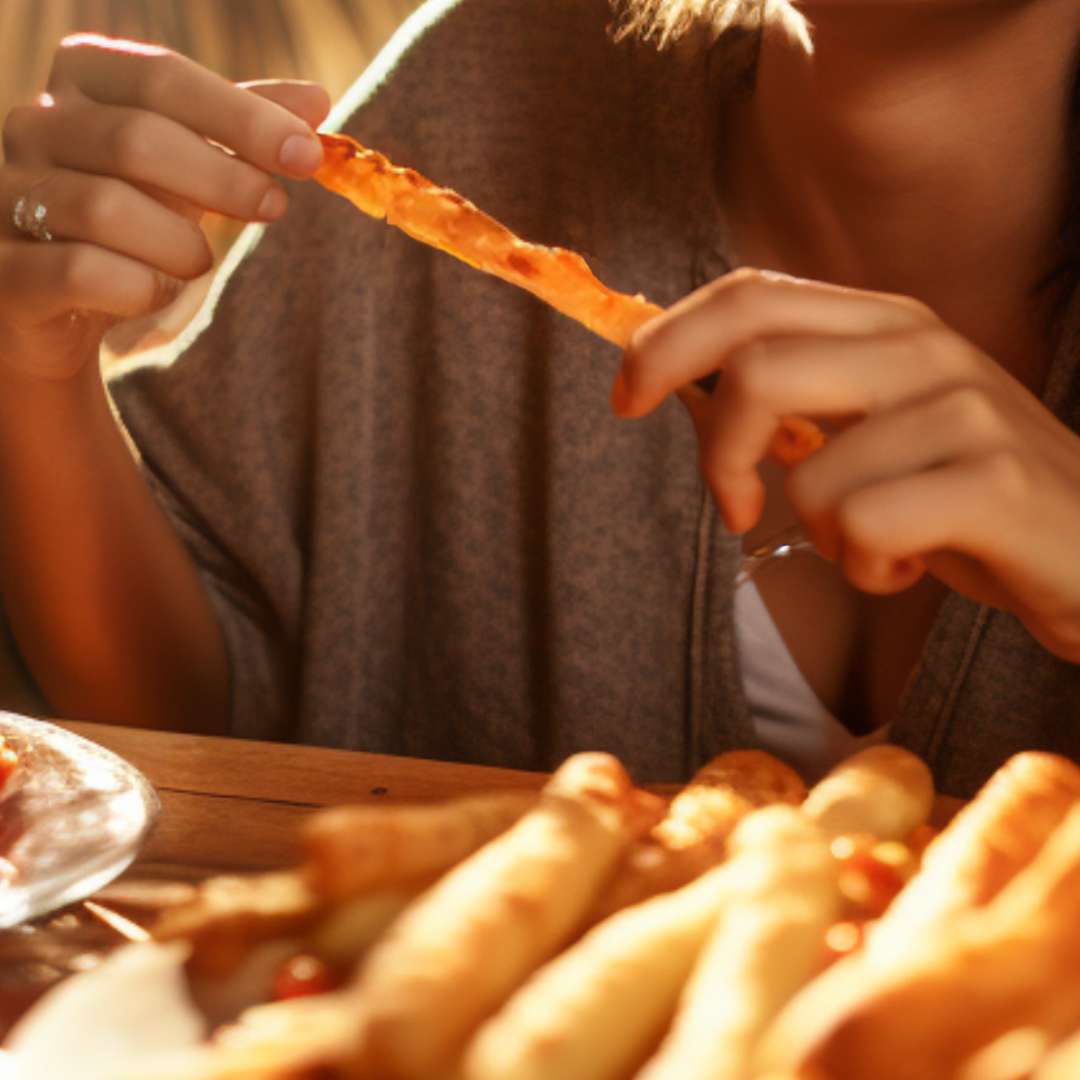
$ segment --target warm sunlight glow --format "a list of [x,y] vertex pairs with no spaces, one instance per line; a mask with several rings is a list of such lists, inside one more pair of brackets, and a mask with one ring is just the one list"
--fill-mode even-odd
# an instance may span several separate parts
[[85,45],[92,45],[112,51],[131,55],[152,56],[164,55],[168,50],[156,45],[108,37],[100,34],[80,32],[64,37],[61,43],[63,47],[70,48]]

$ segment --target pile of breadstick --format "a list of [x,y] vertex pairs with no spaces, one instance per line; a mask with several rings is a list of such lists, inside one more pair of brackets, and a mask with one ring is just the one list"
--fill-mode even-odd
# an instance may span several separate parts
[[[935,795],[929,771],[919,759],[895,746],[879,746],[848,759],[808,792],[795,772],[758,751],[728,752],[712,762],[669,802],[636,787],[616,760],[605,754],[580,754],[563,763],[539,794],[497,793],[439,804],[340,807],[313,817],[305,833],[305,863],[294,872],[208,881],[195,901],[165,916],[156,937],[190,943],[190,990],[217,1027],[205,1046],[161,1060],[156,1080],[896,1080],[1066,1080],[1080,1073],[1080,768],[1064,758],[1036,752],[1017,755],[937,834],[928,824]],[[118,1065],[115,1080],[135,1080]]]

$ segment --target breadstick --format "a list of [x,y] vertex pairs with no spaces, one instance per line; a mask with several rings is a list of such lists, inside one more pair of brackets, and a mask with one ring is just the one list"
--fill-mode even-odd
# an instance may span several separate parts
[[650,833],[650,838],[669,852],[685,851],[705,843],[723,845],[735,827],[751,810],[775,803],[798,805],[806,798],[806,787],[797,773],[773,755],[758,750],[735,750],[717,755],[698,771],[687,786],[674,797],[666,815]]
[[462,798],[433,804],[344,806],[320,812],[307,823],[303,835],[306,857],[306,876],[313,890],[328,901],[342,901],[374,890],[406,886],[439,875],[511,825],[534,803],[537,795],[524,792],[502,792]]
[[1080,768],[1066,759],[1045,753],[1027,752],[1016,755],[1002,766],[926,849],[920,871],[906,885],[877,923],[870,926],[862,949],[842,959],[795,998],[776,1021],[765,1040],[761,1055],[760,1067],[789,1067],[844,1014],[853,1010],[890,972],[895,964],[904,962],[912,944],[992,899],[1014,875],[1029,863],[1080,796]]
[[1035,1028],[1017,1028],[1008,1032],[977,1052],[961,1065],[954,1080],[1031,1080],[1036,1069],[1046,1058],[1050,1040],[1045,1033]]
[[722,752],[711,759],[699,769],[691,783],[716,787],[726,786],[745,796],[756,808],[781,802],[798,806],[805,800],[807,792],[805,783],[797,772],[771,753],[754,749],[740,749]]
[[[455,192],[436,185],[412,169],[397,167],[381,154],[344,135],[320,133],[325,160],[314,176],[319,183],[353,203],[361,211],[398,227],[420,241],[528,291],[546,303],[621,348],[627,347],[635,330],[661,312],[661,308],[639,295],[622,294],[599,282],[580,255],[561,248],[528,243]],[[785,417],[771,447],[773,456],[787,465],[804,459],[825,442],[821,430],[807,419]]]
[[807,1062],[839,1080],[872,1076],[877,1080],[952,1078],[974,1053],[1017,1027],[1037,1028],[1054,1041],[1080,1026],[1080,923],[1080,807],[1075,805],[1035,858],[988,905],[968,911],[923,936],[914,936],[904,957],[897,956],[883,977],[832,1029],[807,1057]]
[[901,952],[908,937],[965,909],[985,904],[1033,858],[1080,797],[1080,767],[1062,756],[1031,751],[1017,754],[1002,766],[925,850],[920,871],[897,897],[883,920],[872,929],[867,943],[870,948],[883,948],[890,937]]
[[739,825],[732,837],[732,853],[726,867],[735,886],[684,990],[672,1027],[656,1055],[637,1076],[642,1080],[742,1080],[759,1035],[787,1000],[821,968],[824,952],[824,935],[840,909],[837,869],[824,832],[793,808],[780,805],[758,810]]
[[350,967],[366,952],[415,898],[420,890],[400,888],[391,890],[377,890],[333,906],[318,923],[311,928],[303,941],[304,949],[343,969]]
[[276,872],[245,877],[225,876],[208,879],[199,886],[192,901],[166,911],[153,928],[153,936],[160,941],[183,939],[190,940],[192,951],[189,967],[193,973],[212,978],[223,978],[235,970],[259,943],[295,934],[310,926],[322,913],[321,900],[309,889],[300,875],[294,872]]
[[384,155],[364,147],[346,136],[321,134],[325,160],[315,176],[320,183],[353,202],[362,211],[398,227],[413,238],[445,252],[474,267],[524,289],[611,342],[625,348],[637,327],[660,313],[662,309],[641,297],[620,293],[600,283],[580,256],[567,250],[528,243],[454,191],[437,186],[412,169],[396,167]]
[[594,928],[579,941],[538,971],[479,1032],[466,1053],[463,1071],[464,1080],[618,1080],[641,1063],[662,1032],[701,947],[722,908],[732,883],[730,867],[718,867],[681,889],[623,910]]
[[1077,1031],[1053,1048],[1034,1072],[1031,1080],[1076,1080],[1080,1075],[1080,1031]]
[[728,837],[740,821],[755,808],[777,802],[799,805],[806,796],[806,787],[796,772],[774,756],[758,750],[738,750],[719,754],[699,770],[686,787],[677,794],[663,820],[647,836],[630,846],[612,881],[598,899],[589,920],[596,923],[627,906],[680,887],[719,863],[725,856]]
[[868,833],[882,840],[901,840],[927,821],[933,804],[933,779],[927,766],[920,758],[898,746],[885,744],[863,750],[840,763],[811,789],[803,805],[803,811],[832,837],[856,833]]
[[580,925],[593,898],[625,845],[660,818],[663,802],[634,789],[622,766],[607,754],[579,754],[564,763],[545,787],[540,802],[512,827],[454,868],[406,910],[371,952],[356,984],[363,1003],[361,1031],[350,1067],[356,1077],[426,1078],[447,1076],[470,1034],[538,967],[559,949]]

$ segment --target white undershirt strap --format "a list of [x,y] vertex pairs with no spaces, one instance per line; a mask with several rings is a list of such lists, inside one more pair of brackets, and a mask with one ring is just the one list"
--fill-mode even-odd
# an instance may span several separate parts
[[744,692],[749,705],[758,747],[774,754],[797,769],[808,783],[814,782],[839,761],[862,748],[885,741],[888,735],[887,725],[861,736],[854,735],[822,704],[795,662],[752,579],[738,588],[735,597],[735,621]]

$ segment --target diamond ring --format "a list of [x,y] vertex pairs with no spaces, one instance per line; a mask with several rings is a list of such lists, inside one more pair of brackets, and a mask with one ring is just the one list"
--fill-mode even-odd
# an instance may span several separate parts
[[12,220],[17,232],[32,239],[42,241],[53,241],[53,236],[46,224],[48,211],[44,203],[29,198],[24,194],[15,201]]

